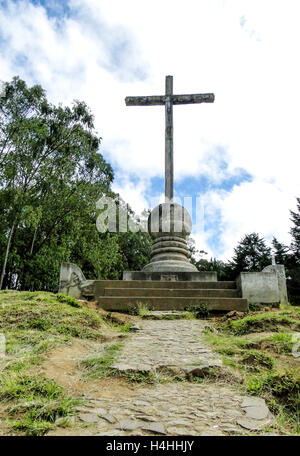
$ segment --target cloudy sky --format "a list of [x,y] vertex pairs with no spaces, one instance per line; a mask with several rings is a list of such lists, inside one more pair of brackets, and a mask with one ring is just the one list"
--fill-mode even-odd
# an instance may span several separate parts
[[139,213],[159,201],[164,191],[164,107],[125,107],[124,98],[130,95],[159,95],[164,93],[165,75],[174,75],[174,93],[215,93],[215,104],[174,106],[175,195],[192,203],[194,227],[192,234],[198,247],[219,258],[229,259],[236,244],[244,234],[255,231],[270,241],[274,235],[281,241],[289,244],[289,209],[295,209],[299,195],[300,127],[299,0],[102,0],[0,0],[0,80],[7,81],[17,74],[30,85],[39,82],[47,91],[49,100],[55,103],[71,104],[74,99],[85,100],[94,114],[97,131],[103,138],[101,152],[115,170],[114,189]]

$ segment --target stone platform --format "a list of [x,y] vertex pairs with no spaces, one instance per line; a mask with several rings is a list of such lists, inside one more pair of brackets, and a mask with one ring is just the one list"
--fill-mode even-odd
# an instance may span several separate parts
[[277,306],[287,304],[287,295],[284,265],[270,265],[260,272],[242,272],[236,281],[217,281],[217,274],[213,271],[202,272],[196,271],[169,271],[164,272],[154,271],[124,271],[123,280],[87,280],[79,267],[75,264],[62,262],[61,266],[59,292],[80,299],[87,299],[97,301],[100,307],[109,310],[129,311],[136,306],[144,306],[152,310],[186,310],[192,306],[206,306],[208,310],[227,311],[235,310],[242,311],[248,311],[248,304]]
[[236,287],[236,282],[174,281],[133,280],[129,281],[95,281],[94,296],[100,307],[109,311],[129,311],[137,307],[145,307],[151,310],[193,310],[193,308],[204,307],[211,311],[229,311],[233,310],[244,311],[248,311],[248,304],[247,300],[240,297],[239,291]]

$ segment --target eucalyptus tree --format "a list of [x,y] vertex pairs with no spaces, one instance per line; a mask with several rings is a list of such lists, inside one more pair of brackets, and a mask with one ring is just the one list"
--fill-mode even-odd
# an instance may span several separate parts
[[[82,214],[92,217],[96,199],[104,193],[111,193],[110,185],[113,179],[113,170],[98,151],[102,139],[95,133],[93,116],[84,102],[75,101],[71,107],[55,106],[47,101],[45,91],[38,85],[28,88],[25,82],[16,77],[10,82],[5,84],[4,96],[0,98],[0,185],[1,219],[0,238],[2,266],[0,284],[1,289],[5,283],[11,286],[14,280],[18,281],[20,287],[28,287],[28,272],[35,264],[33,260],[43,252],[43,261],[55,254],[59,243],[61,243],[62,256],[67,255],[73,240],[66,241],[67,229],[72,239],[72,230],[76,231],[76,225],[82,224]],[[10,271],[5,272],[9,263]]]

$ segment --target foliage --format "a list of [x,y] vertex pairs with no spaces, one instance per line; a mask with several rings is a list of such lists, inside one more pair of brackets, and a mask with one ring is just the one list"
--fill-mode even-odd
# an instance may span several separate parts
[[185,309],[189,312],[193,313],[197,319],[205,319],[209,318],[210,314],[210,312],[207,304],[205,303],[200,303],[196,305],[191,304]]
[[110,368],[116,360],[118,352],[121,350],[123,344],[119,343],[117,344],[113,344],[106,347],[101,356],[96,358],[92,358],[87,360],[84,360],[81,364],[82,367],[86,369],[88,377],[93,378],[104,378],[110,376],[116,375],[118,370]]
[[294,254],[295,258],[295,262],[299,267],[300,265],[300,198],[297,198],[297,212],[290,211],[291,215],[291,220],[293,224],[293,225],[290,232],[292,236],[292,239],[291,248]]
[[259,237],[258,233],[251,233],[244,236],[238,244],[234,251],[233,260],[230,262],[232,270],[233,278],[237,277],[238,274],[243,271],[261,271],[265,267],[271,263],[271,249],[267,247],[264,239]]
[[[118,200],[119,196],[112,192],[113,170],[98,151],[102,140],[95,131],[93,116],[84,102],[75,101],[71,107],[55,106],[48,102],[45,91],[38,84],[30,88],[17,76],[5,86],[5,96],[0,97],[0,279],[0,288],[31,290],[56,291],[61,261],[74,262],[85,271],[88,277],[104,279],[118,279],[126,267],[139,269],[149,260],[150,238],[147,233],[99,233],[96,228],[96,201],[103,196],[109,196]],[[129,216],[133,219],[133,212],[129,210]]]

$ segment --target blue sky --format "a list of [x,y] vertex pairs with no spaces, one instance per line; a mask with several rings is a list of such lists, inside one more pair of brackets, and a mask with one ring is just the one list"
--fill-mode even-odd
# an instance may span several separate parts
[[[299,161],[298,108],[300,100],[298,50],[300,35],[298,24],[299,6],[298,1],[264,0],[199,0],[154,2],[149,0],[70,0],[66,1],[46,0],[0,0],[0,80],[8,80],[17,74],[29,84],[39,83],[46,89],[50,100],[55,103],[71,104],[74,99],[85,100],[94,114],[97,131],[103,138],[101,151],[115,170],[114,187],[138,214],[164,196],[164,111],[162,107],[125,107],[124,98],[130,95],[151,95],[164,93],[165,75],[174,75],[174,93],[215,93],[215,104],[174,106],[175,196],[192,198],[194,230],[192,234],[198,248],[206,250],[209,256],[229,259],[235,245],[245,233],[256,231],[270,241],[274,235],[283,242],[289,242],[289,210],[294,209],[299,191]],[[195,207],[201,200],[203,223],[197,225]]]

